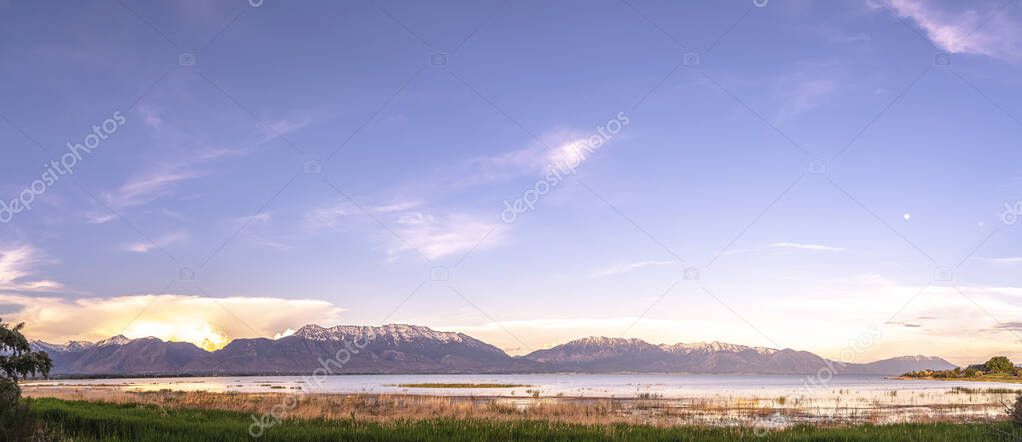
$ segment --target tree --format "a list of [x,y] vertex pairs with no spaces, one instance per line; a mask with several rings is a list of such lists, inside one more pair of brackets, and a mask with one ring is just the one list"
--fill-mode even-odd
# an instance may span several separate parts
[[19,405],[20,395],[19,380],[31,376],[47,376],[52,368],[52,362],[50,358],[45,352],[40,351],[32,352],[27,340],[21,333],[24,323],[12,327],[0,319],[0,441],[7,440],[19,440],[19,434],[23,431],[33,431],[26,428],[26,409]]
[[1013,363],[1005,356],[996,356],[987,361],[984,365],[986,370],[991,373],[1013,373],[1015,368]]

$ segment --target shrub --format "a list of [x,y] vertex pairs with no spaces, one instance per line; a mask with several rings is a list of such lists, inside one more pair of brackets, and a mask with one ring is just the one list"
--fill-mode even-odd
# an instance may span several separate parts
[[1018,426],[1022,427],[1022,394],[1018,394],[1013,404],[1008,406],[1006,411],[1008,415],[1011,422]]
[[984,365],[987,372],[992,373],[1012,373],[1016,370],[1014,365],[1006,356],[996,356],[987,361]]

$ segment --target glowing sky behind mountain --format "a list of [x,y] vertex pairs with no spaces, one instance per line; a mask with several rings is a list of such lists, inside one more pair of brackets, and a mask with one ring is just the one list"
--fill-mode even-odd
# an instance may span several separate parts
[[711,341],[803,349],[836,359],[874,326],[883,336],[853,355],[862,361],[919,352],[964,364],[1000,354],[1022,359],[1022,226],[1010,221],[1022,212],[1022,154],[1017,141],[1022,130],[1022,7],[993,1],[938,4],[916,0],[720,2],[619,1],[339,2],[126,2],[92,4],[6,1],[0,13],[0,318],[27,322],[28,337],[54,341],[151,336],[217,348],[238,337],[274,337],[306,325],[407,323],[464,332],[517,354],[589,335],[637,337],[655,343]]

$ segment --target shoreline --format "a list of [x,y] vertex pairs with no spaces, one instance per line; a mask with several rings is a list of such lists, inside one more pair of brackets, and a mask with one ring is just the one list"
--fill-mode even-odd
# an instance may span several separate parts
[[175,391],[167,389],[152,391],[132,391],[113,386],[25,386],[23,393],[25,397],[122,404],[146,404],[169,408],[193,408],[265,415],[286,405],[283,418],[310,419],[342,419],[355,417],[374,422],[444,418],[495,420],[500,421],[537,420],[572,424],[601,425],[641,423],[656,426],[690,425],[716,427],[750,426],[754,427],[785,428],[802,424],[817,426],[846,426],[863,424],[996,422],[1004,419],[1002,402],[1004,395],[981,393],[948,395],[944,392],[915,395],[905,392],[900,397],[890,396],[885,400],[838,395],[838,401],[819,401],[795,397],[734,396],[667,398],[652,396],[613,397],[539,396],[435,395],[403,393],[318,393],[302,391],[242,392]]
[[885,379],[898,380],[934,381],[957,382],[997,383],[1014,384],[1022,384],[1022,378],[1011,376],[1013,377],[982,377],[984,376],[969,378],[951,378],[921,377],[898,376],[896,377],[885,378]]
[[[606,371],[530,371],[528,372],[396,372],[392,373],[364,372],[331,373],[323,376],[333,377],[356,376],[495,376],[592,375],[667,375],[692,376],[815,376],[815,373],[765,373],[745,372],[723,373],[684,372]],[[291,373],[254,373],[245,372],[241,373],[177,373],[105,374],[61,374],[51,375],[48,379],[25,378],[29,381],[63,380],[137,379],[208,378],[255,377],[301,377],[318,375],[314,373],[295,372]],[[891,375],[875,374],[839,374],[833,376],[858,377],[888,377]]]

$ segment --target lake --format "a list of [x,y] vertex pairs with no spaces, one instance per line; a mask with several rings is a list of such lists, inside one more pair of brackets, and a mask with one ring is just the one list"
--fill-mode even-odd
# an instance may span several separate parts
[[[623,405],[623,411],[639,415],[662,414],[683,423],[704,422],[720,424],[736,417],[763,426],[786,426],[796,422],[881,423],[945,420],[958,421],[993,418],[1003,415],[1003,403],[1013,400],[1016,393],[1022,391],[1022,385],[1010,383],[889,379],[879,376],[836,375],[824,383],[812,376],[798,375],[614,374],[574,374],[436,375],[351,375],[329,376],[320,382],[300,376],[268,376],[143,378],[32,381],[23,384],[32,395],[47,395],[46,390],[148,392],[169,391],[228,393],[415,395],[467,397],[479,403],[495,401],[522,408],[542,403],[610,400]],[[398,385],[422,383],[465,384],[521,384],[513,388],[409,388]]]
[[1008,388],[1022,391],[1022,384],[987,382],[917,380],[890,379],[880,376],[835,375],[826,383],[807,375],[722,375],[700,374],[594,374],[573,373],[569,374],[392,375],[348,375],[328,376],[321,383],[302,376],[259,376],[91,379],[33,381],[23,383],[28,386],[63,385],[99,385],[137,391],[153,391],[167,389],[184,391],[233,392],[276,392],[303,389],[321,393],[355,393],[499,396],[525,395],[524,388],[405,388],[397,385],[427,383],[464,383],[523,384],[532,390],[540,390],[544,396],[625,398],[634,397],[639,393],[651,393],[666,398],[683,398],[727,395],[745,397],[796,395],[828,395],[828,390],[851,390],[865,395],[888,394],[892,391],[943,393],[958,387],[971,388]]

